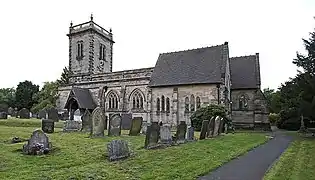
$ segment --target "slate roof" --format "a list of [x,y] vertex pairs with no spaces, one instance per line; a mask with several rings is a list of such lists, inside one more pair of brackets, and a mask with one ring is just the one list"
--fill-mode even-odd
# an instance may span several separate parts
[[68,99],[65,106],[66,108],[69,104],[69,100],[73,98],[76,99],[78,104],[79,108],[88,109],[95,109],[97,107],[95,102],[94,101],[90,92],[89,89],[76,87],[72,87],[72,88],[69,95]]
[[228,44],[227,42],[221,45],[196,49],[175,52],[165,53],[160,54],[152,74],[149,85],[150,87],[167,86],[177,85],[192,84],[204,84],[221,83],[222,72],[224,76],[226,62],[224,59],[224,57],[228,58]]
[[257,52],[256,55],[244,56],[238,57],[234,57],[230,58],[231,70],[231,81],[232,85],[231,88],[234,89],[247,89],[260,88],[261,83],[260,74],[259,59],[259,55]]

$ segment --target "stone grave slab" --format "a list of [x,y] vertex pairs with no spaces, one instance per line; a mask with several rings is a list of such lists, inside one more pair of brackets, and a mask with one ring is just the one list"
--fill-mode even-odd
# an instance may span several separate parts
[[121,123],[122,119],[120,115],[119,114],[115,114],[111,116],[110,117],[109,125],[108,136],[120,136],[121,134]]
[[92,130],[92,115],[88,109],[86,109],[82,117],[82,127],[81,131],[86,132],[91,132]]
[[108,156],[108,160],[111,161],[115,161],[128,158],[130,155],[131,154],[130,151],[128,144],[128,142],[124,140],[112,140],[107,146]]
[[134,117],[132,120],[131,128],[129,132],[129,135],[132,136],[138,136],[140,133],[142,127],[143,119],[142,117]]
[[45,133],[54,133],[54,122],[56,121],[49,119],[42,119],[42,131]]
[[207,136],[206,134],[207,137],[212,137],[213,135],[214,127],[215,117],[211,117],[209,121],[207,132]]
[[193,128],[192,126],[188,128],[187,135],[187,140],[190,141],[194,141],[195,140],[194,135],[194,126]]
[[23,108],[18,112],[20,113],[18,113],[21,119],[29,119],[30,117],[30,111],[28,109],[24,108]]
[[220,118],[220,122],[219,129],[218,133],[219,135],[224,132],[224,118]]
[[158,146],[158,143],[160,135],[160,127],[158,123],[159,122],[152,122],[152,124],[151,125],[147,127],[145,142],[145,148],[150,149],[154,148]]
[[80,131],[82,127],[82,125],[81,121],[67,120],[64,123],[63,133],[64,132],[73,132]]
[[52,146],[47,136],[43,131],[39,130],[35,130],[32,134],[31,137],[26,144],[23,145],[23,153],[29,155],[36,155],[47,154],[51,150]]
[[98,136],[102,137],[104,136],[105,124],[105,116],[102,109],[99,107],[98,107],[94,109],[92,113],[92,131],[91,135],[94,136],[98,137]]
[[122,120],[121,125],[121,129],[124,130],[130,130],[132,122],[132,114],[130,113],[123,113],[121,117]]
[[205,139],[208,131],[209,124],[209,120],[203,120],[200,134],[200,139],[199,137],[200,140]]
[[215,121],[214,125],[215,123],[214,127],[213,136],[214,137],[218,136],[218,134],[221,118],[218,116],[216,117],[214,123]]
[[171,126],[160,126],[160,142],[163,144],[172,144],[172,137]]
[[47,110],[47,113],[48,119],[54,120],[56,122],[60,121],[59,120],[58,114],[58,110],[55,108],[51,108]]
[[180,123],[177,127],[176,136],[176,142],[179,143],[185,143],[186,141],[186,137],[187,125],[185,121],[180,121]]

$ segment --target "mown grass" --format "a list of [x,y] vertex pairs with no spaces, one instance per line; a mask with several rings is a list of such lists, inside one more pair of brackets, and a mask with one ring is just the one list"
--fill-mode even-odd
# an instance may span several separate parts
[[[254,133],[256,134],[242,133],[224,135],[214,139],[208,139],[157,150],[147,150],[143,149],[144,141],[145,136],[129,137],[125,130],[121,137],[89,138],[87,133],[62,133],[60,129],[56,128],[55,133],[48,135],[55,149],[50,154],[42,156],[27,156],[22,154],[21,150],[23,143],[11,144],[6,142],[16,135],[23,139],[29,138],[31,133],[36,127],[13,127],[0,125],[0,179],[59,179],[115,179],[119,180],[126,179],[194,179],[199,176],[207,173],[228,161],[267,141],[267,139],[264,134]],[[106,144],[114,139],[123,139],[128,141],[134,154],[131,158],[117,162],[108,162],[106,158]]]
[[[19,127],[41,127],[41,121],[42,120],[33,118],[29,119],[25,119],[13,118],[9,118],[11,119],[0,120],[0,126],[4,126]],[[64,121],[58,121],[60,122],[56,122],[55,125],[56,128],[62,128],[63,126]]]
[[315,138],[309,137],[310,138],[302,137],[298,136],[291,144],[287,150],[283,153],[279,159],[268,172],[264,178],[264,180],[315,180]]

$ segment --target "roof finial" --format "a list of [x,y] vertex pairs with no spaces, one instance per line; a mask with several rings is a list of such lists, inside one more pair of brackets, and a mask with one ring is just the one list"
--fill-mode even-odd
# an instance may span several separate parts
[[73,25],[73,23],[71,19],[70,26],[71,28]]
[[110,33],[112,33],[112,28],[110,28]]
[[90,18],[92,22],[93,20],[93,13],[91,13],[91,17]]

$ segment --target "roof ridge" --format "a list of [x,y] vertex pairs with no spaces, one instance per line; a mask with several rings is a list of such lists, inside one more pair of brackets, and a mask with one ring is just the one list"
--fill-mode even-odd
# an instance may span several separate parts
[[237,58],[251,57],[253,56],[256,57],[257,53],[255,54],[248,55],[238,56],[230,57],[230,59]]
[[209,48],[212,48],[221,46],[226,45],[225,43],[223,44],[215,45],[211,46],[201,47],[199,48],[189,49],[177,51],[174,51],[162,53],[159,54],[170,54],[182,52],[185,52],[197,50]]

